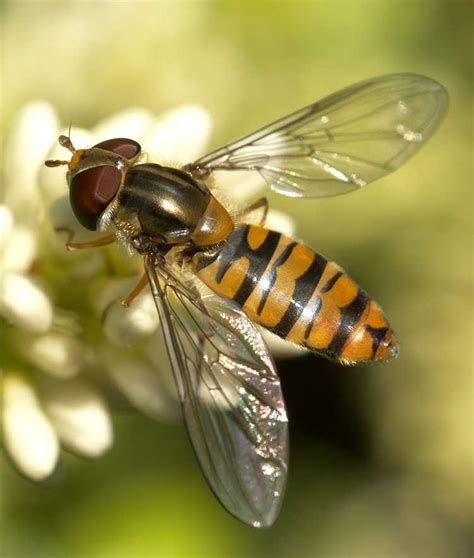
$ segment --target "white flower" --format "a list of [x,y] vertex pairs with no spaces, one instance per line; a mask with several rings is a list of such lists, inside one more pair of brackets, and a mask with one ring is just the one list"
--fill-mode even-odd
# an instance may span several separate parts
[[[63,159],[66,155],[56,141],[59,134],[69,132],[59,128],[57,115],[51,106],[43,102],[27,104],[19,114],[6,150],[4,204],[0,206],[0,319],[5,331],[5,344],[2,387],[3,415],[2,425],[6,448],[17,467],[28,477],[39,481],[52,473],[58,461],[60,445],[81,455],[98,458],[111,446],[113,438],[112,424],[104,396],[88,378],[99,375],[100,385],[105,385],[104,375],[119,389],[131,405],[153,417],[164,420],[175,420],[180,414],[175,388],[159,326],[159,321],[150,293],[144,290],[127,310],[117,302],[126,296],[143,271],[140,257],[127,257],[120,248],[66,252],[64,245],[68,236],[52,232],[53,228],[62,227],[74,233],[76,242],[96,237],[78,223],[70,207],[64,168],[48,169],[43,166],[44,159]],[[180,164],[191,161],[204,153],[211,130],[211,119],[205,110],[195,106],[184,106],[157,118],[144,109],[130,109],[103,121],[90,131],[73,127],[70,136],[76,148],[83,148],[113,137],[131,137],[139,142],[151,161]],[[268,226],[293,235],[293,223],[286,215],[269,210]],[[265,333],[270,347],[278,356],[299,353],[292,345]],[[240,176],[237,203],[243,206],[245,197],[255,196],[262,182],[242,182]],[[236,180],[234,173],[219,173],[219,184],[224,187]],[[94,337],[84,335],[90,325],[100,332]],[[96,328],[102,318],[103,327]]]
[[59,450],[58,438],[50,421],[42,408],[35,392],[27,381],[17,374],[9,373],[3,379],[2,391],[3,415],[2,426],[3,426],[5,446],[14,462],[23,473],[34,480],[41,480],[50,475],[56,466]]
[[[63,443],[84,456],[99,456],[111,446],[113,436],[110,418],[104,401],[97,391],[82,378],[80,372],[84,368],[87,351],[80,340],[70,330],[70,321],[60,309],[54,307],[51,295],[52,286],[41,272],[41,263],[48,260],[47,245],[39,245],[44,232],[41,227],[47,205],[38,186],[38,175],[48,152],[59,131],[55,112],[47,103],[38,102],[27,105],[17,116],[5,154],[5,181],[2,193],[4,203],[0,205],[0,286],[1,370],[2,427],[5,446],[13,461],[24,474],[34,480],[42,480],[54,471],[59,455],[59,444]],[[71,406],[71,389],[75,395]]]

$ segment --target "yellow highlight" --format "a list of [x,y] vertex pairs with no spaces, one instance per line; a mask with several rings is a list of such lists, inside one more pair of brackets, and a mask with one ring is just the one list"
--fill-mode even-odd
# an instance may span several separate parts
[[81,149],[75,151],[72,156],[71,159],[68,164],[68,167],[70,171],[74,171],[73,170],[84,153],[85,149]]
[[322,300],[322,306],[314,322],[309,336],[306,342],[309,347],[316,349],[324,349],[328,347],[338,330],[341,317],[340,310],[329,301],[323,297]]
[[374,328],[387,327],[389,326],[385,319],[380,309],[377,304],[373,301],[371,301],[369,306],[369,310],[367,318],[367,324]]
[[220,283],[217,283],[215,279],[219,266],[218,262],[214,262],[197,273],[198,277],[211,289],[218,294],[229,298],[233,298],[244,280],[249,264],[248,258],[241,257],[233,263],[231,267],[225,273]]
[[372,357],[372,337],[362,326],[354,337],[350,338],[339,358],[343,361],[358,362],[370,360]]
[[342,275],[337,281],[330,291],[328,292],[326,296],[329,296],[337,306],[344,307],[351,303],[357,295],[358,289],[354,282],[346,275]]
[[277,325],[283,317],[293,296],[295,288],[295,280],[306,272],[314,260],[315,254],[300,244],[295,246],[289,258],[280,266],[276,268],[276,277],[273,285],[269,292],[261,313],[257,316],[257,311],[263,292],[265,292],[265,283],[269,278],[269,271],[272,267],[272,265],[289,243],[288,237],[283,237],[270,262],[264,275],[244,306],[244,310],[256,322],[267,327],[272,327]]
[[247,241],[251,249],[254,250],[258,249],[263,243],[267,237],[269,231],[263,227],[255,226],[250,226],[247,236]]

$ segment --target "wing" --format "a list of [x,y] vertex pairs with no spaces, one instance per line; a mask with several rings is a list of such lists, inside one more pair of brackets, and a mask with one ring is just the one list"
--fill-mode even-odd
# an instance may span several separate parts
[[257,330],[240,310],[214,295],[201,297],[195,287],[184,284],[171,269],[157,264],[153,256],[146,256],[145,265],[153,296],[160,316],[163,333],[181,401],[187,431],[204,475],[212,491],[229,512],[246,523],[259,527],[272,525],[278,513],[286,482],[288,455],[288,437],[286,412],[279,379],[270,356]]
[[395,170],[418,151],[433,133],[446,111],[448,99],[446,90],[434,80],[416,74],[394,74],[373,79],[350,86],[211,153],[186,166],[186,170],[201,177],[215,170],[244,170],[258,172],[272,190],[291,197],[317,197],[337,195],[359,188]]

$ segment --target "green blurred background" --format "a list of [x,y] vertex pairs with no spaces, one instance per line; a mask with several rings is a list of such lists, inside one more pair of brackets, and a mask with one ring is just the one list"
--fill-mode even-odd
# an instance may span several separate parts
[[158,113],[185,103],[201,103],[216,119],[211,148],[219,145],[355,81],[382,74],[405,71],[425,74],[443,83],[450,93],[450,112],[436,135],[418,156],[397,173],[360,192],[338,198],[299,203],[270,194],[271,204],[296,218],[299,238],[340,264],[382,304],[401,340],[401,354],[394,363],[343,369],[313,356],[277,362],[288,404],[291,427],[291,468],[287,493],[279,520],[270,530],[254,531],[225,514],[205,485],[182,426],[160,424],[132,412],[114,412],[116,442],[104,459],[87,462],[65,454],[60,469],[50,481],[39,486],[22,479],[5,460],[2,466],[2,547],[7,558],[102,558],[264,556],[278,557],[419,558],[470,556],[472,488],[471,436],[472,422],[471,284],[472,254],[472,2],[449,1],[332,1],[320,2],[236,3],[174,2],[8,2],[1,7],[3,40],[2,70],[3,140],[7,135],[15,113],[28,100],[41,98],[53,102],[63,121],[87,127],[115,111],[139,105]]

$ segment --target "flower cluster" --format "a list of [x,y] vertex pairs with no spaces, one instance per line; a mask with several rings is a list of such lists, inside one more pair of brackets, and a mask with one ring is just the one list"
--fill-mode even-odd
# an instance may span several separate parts
[[[55,138],[67,130],[60,128],[55,110],[45,102],[33,102],[24,107],[17,116],[7,147],[3,199],[0,209],[0,304],[3,435],[5,448],[20,471],[33,480],[43,480],[55,470],[61,446],[82,456],[100,457],[113,443],[113,427],[109,411],[110,399],[136,408],[156,419],[173,420],[179,418],[179,407],[155,308],[149,291],[142,292],[127,310],[117,303],[132,289],[141,271],[140,258],[126,255],[116,247],[67,254],[64,245],[67,237],[60,230],[75,234],[75,240],[87,240],[92,235],[78,224],[71,210],[63,168],[47,169],[42,165],[45,159],[62,159],[65,155]],[[128,137],[138,140],[151,161],[179,164],[191,161],[204,153],[211,130],[211,118],[201,107],[184,106],[157,118],[146,110],[130,109],[100,123],[90,131],[72,128],[69,135],[77,148],[86,147],[112,137]],[[262,186],[260,182],[246,181],[236,172],[229,177],[219,177],[234,203],[241,204]],[[294,225],[286,215],[270,211],[268,223],[270,227],[292,234]],[[266,340],[276,354],[295,354],[294,348],[269,334]]]

